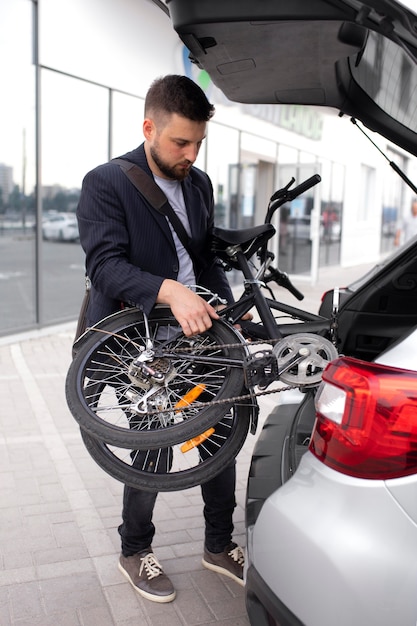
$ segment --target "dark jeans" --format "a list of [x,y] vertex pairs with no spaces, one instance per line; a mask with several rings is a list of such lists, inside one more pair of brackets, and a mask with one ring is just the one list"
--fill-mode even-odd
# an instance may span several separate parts
[[[235,461],[213,479],[201,486],[204,507],[205,529],[205,547],[211,552],[220,552],[232,541],[233,525],[232,517],[236,505],[235,496],[236,474],[236,466]],[[150,546],[155,532],[155,527],[152,521],[154,505],[158,494],[135,489],[131,487],[125,486],[124,490],[122,518],[123,522],[118,528],[122,541],[122,552],[124,556],[130,556]]]

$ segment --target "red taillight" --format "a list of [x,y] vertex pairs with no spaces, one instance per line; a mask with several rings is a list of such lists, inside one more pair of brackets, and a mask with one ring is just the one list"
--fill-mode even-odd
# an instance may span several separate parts
[[417,376],[415,372],[366,362],[347,357],[340,357],[329,364],[323,374],[323,381],[316,398],[316,408],[317,418],[310,445],[311,452],[324,463],[336,470],[352,476],[371,479],[385,479],[401,477],[417,473]]
[[322,303],[327,299],[331,299],[335,305],[339,305],[340,292],[346,292],[348,289],[348,287],[338,287],[324,292],[321,297],[321,303]]

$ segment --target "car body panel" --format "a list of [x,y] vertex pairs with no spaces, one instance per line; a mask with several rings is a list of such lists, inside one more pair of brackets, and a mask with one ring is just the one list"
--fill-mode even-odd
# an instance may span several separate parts
[[[256,624],[259,596],[264,606],[269,606],[270,614],[275,610],[279,617],[278,624],[304,624],[308,626],[369,626],[414,625],[417,621],[417,563],[415,557],[417,546],[417,475],[384,481],[353,478],[327,467],[307,449],[292,477],[269,496],[258,508],[258,516],[247,530],[248,579],[247,605],[252,624]],[[381,364],[417,371],[417,328],[413,328],[375,360]],[[293,415],[299,411],[294,395]],[[270,459],[270,464],[277,463],[280,457],[278,452],[275,459]],[[268,592],[264,595],[260,581],[264,582]]]
[[409,333],[405,335],[385,352],[375,359],[375,362],[389,366],[396,367],[401,367],[402,369],[417,370],[417,328],[412,328]]
[[[354,479],[326,467],[308,451],[304,456],[295,475],[265,502],[251,535],[250,562],[283,604],[308,626],[372,626],[415,625],[417,613],[417,559],[417,526],[398,504],[389,488],[390,482],[400,484],[403,479],[388,482]],[[413,477],[413,492],[417,491],[417,477]]]

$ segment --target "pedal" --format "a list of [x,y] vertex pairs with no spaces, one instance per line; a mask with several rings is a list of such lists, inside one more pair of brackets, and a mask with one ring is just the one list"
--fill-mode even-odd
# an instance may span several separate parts
[[269,384],[278,379],[278,366],[276,357],[271,350],[262,350],[251,354],[245,358],[243,365],[245,385],[248,388],[252,388],[256,386],[266,388]]

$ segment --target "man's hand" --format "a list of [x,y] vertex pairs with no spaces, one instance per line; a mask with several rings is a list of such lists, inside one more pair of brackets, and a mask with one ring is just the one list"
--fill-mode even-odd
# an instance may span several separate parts
[[156,302],[169,305],[174,316],[180,325],[185,335],[190,336],[207,331],[212,325],[212,319],[220,319],[214,308],[202,298],[191,290],[175,280],[169,279],[165,279],[160,288]]

